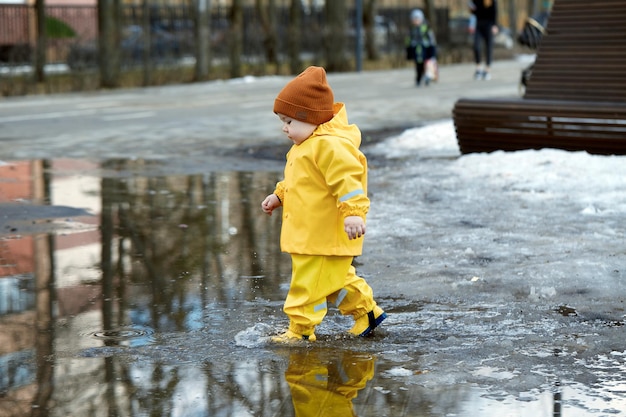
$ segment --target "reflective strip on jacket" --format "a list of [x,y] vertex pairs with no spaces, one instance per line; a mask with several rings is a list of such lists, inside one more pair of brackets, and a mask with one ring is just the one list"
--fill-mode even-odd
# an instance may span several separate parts
[[287,154],[283,180],[277,184],[275,194],[281,199],[283,207],[282,217],[281,250],[288,253],[334,256],[356,256],[362,253],[363,238],[349,240],[344,228],[344,220],[346,216],[360,216],[365,220],[369,207],[369,200],[367,196],[367,160],[359,148],[361,141],[361,133],[357,126],[348,124],[347,113],[343,103],[334,103],[335,116],[331,120],[318,126],[309,138],[299,145],[293,145]]

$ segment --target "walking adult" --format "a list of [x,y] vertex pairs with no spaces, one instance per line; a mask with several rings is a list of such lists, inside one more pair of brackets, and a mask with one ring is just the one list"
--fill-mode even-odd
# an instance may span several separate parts
[[[490,72],[493,55],[494,37],[498,32],[497,20],[498,10],[497,0],[474,0],[469,2],[470,9],[475,18],[474,37],[473,48],[476,66],[474,78],[478,80],[488,80],[492,78]],[[484,66],[482,61],[483,56],[483,44],[484,46]]]

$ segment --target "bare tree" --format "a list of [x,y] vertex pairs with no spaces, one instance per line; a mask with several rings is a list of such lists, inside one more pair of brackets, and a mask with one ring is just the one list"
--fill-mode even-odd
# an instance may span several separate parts
[[152,79],[152,75],[154,71],[154,66],[151,57],[152,39],[151,15],[150,0],[142,0],[142,17],[141,22],[143,37],[142,41],[143,45],[142,61],[143,67],[143,85],[146,86],[150,85]]
[[[265,38],[264,39],[264,48],[267,62],[273,64],[279,64],[278,63],[278,44],[276,26],[276,4],[275,0],[255,0],[257,14],[259,18]],[[277,65],[276,69],[278,73],[278,65]]]
[[424,0],[424,12],[430,27],[434,33],[437,33],[437,26],[436,11],[435,4],[434,0]]
[[242,4],[243,0],[233,0],[231,9],[230,18],[229,48],[230,52],[230,74],[231,78],[236,78],[241,77],[242,73],[241,57],[243,52],[243,6]]
[[101,77],[101,86],[107,88],[114,88],[118,86],[120,69],[120,54],[119,50],[120,38],[120,31],[118,23],[120,20],[120,0],[98,0],[99,61]]
[[347,6],[345,0],[325,1],[325,14],[327,31],[325,35],[326,67],[327,71],[345,71],[349,70],[349,61],[346,55],[346,50],[347,44],[346,39],[345,26],[348,16]]
[[287,31],[287,46],[290,70],[293,75],[300,72],[302,68],[302,62],[300,57],[301,47],[301,18],[303,11],[302,0],[292,0],[290,6],[289,19]]
[[45,82],[45,74],[44,69],[46,58],[46,45],[47,43],[45,25],[45,0],[36,0],[35,3],[36,23],[37,25],[36,29],[37,35],[35,50],[35,82]]
[[363,15],[363,23],[365,31],[365,47],[367,55],[367,59],[372,60],[379,60],[379,52],[376,45],[375,30],[375,18],[377,13],[376,8],[376,0],[365,0]]

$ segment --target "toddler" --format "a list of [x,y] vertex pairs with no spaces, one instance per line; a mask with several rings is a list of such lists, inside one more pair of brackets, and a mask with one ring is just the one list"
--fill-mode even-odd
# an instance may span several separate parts
[[327,302],[334,303],[342,314],[352,316],[355,322],[349,333],[356,336],[367,336],[388,316],[374,301],[372,289],[363,278],[359,277],[352,265],[353,257],[361,254],[366,226],[365,220],[370,204],[367,194],[367,160],[360,150],[361,134],[357,126],[349,124],[344,103],[335,103],[333,93],[327,82],[325,69],[311,66],[287,84],[276,97],[273,109],[282,122],[282,132],[294,143],[287,154],[283,180],[276,185],[274,192],[266,197],[262,203],[262,210],[270,216],[275,208],[282,207],[281,250],[290,254],[292,262],[292,274],[290,286],[283,310],[289,318],[289,327],[285,333],[272,338],[272,342],[287,343],[301,340],[316,341],[315,327],[321,323],[327,312]]

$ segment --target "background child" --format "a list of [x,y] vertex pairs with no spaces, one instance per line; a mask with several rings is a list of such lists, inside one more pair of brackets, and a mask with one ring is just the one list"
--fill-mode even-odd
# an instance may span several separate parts
[[262,210],[270,216],[275,208],[282,206],[281,250],[290,254],[292,261],[292,276],[289,290],[284,306],[284,311],[290,319],[288,331],[271,339],[275,342],[287,343],[299,340],[316,341],[314,330],[327,314],[327,301],[334,303],[342,314],[354,316],[355,324],[349,331],[352,335],[366,336],[386,318],[386,313],[374,302],[372,289],[363,278],[357,276],[352,263],[353,257],[362,254],[363,236],[366,231],[365,218],[370,204],[367,194],[367,160],[360,150],[361,134],[357,126],[348,124],[347,113],[343,103],[334,103],[333,93],[327,82],[325,70],[320,67],[309,67],[284,87],[275,100],[273,109],[282,122],[282,130],[294,144],[288,152],[283,180],[277,184],[273,194],[268,195],[262,203]]
[[407,59],[414,60],[416,72],[416,86],[420,86],[422,79],[427,86],[431,80],[429,76],[425,76],[425,62],[431,59],[436,59],[436,42],[434,34],[425,20],[423,12],[419,9],[416,9],[411,12],[411,24],[409,33],[406,41],[407,55]]

